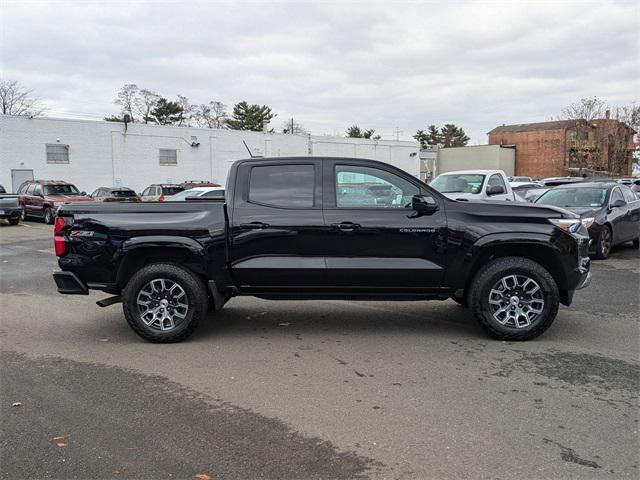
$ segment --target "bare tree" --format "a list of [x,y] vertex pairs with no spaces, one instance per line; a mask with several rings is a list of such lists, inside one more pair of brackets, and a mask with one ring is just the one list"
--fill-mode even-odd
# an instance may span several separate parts
[[631,128],[637,132],[635,133],[640,133],[640,105],[634,102],[630,105],[621,107],[617,106],[612,108],[612,118],[613,118],[625,124]]
[[227,126],[226,121],[228,114],[226,110],[226,105],[219,101],[211,101],[207,104],[201,104],[197,106],[194,115],[198,125],[202,127],[221,129]]
[[575,102],[565,107],[561,111],[561,119],[566,119],[571,120],[576,119],[583,119],[589,121],[603,117],[606,109],[606,102],[594,96],[580,99],[578,102]]
[[308,133],[304,127],[300,123],[296,121],[292,117],[292,119],[282,124],[282,133],[289,134],[294,134],[303,135]]
[[136,107],[136,102],[138,98],[139,92],[138,86],[135,84],[124,84],[118,92],[116,100],[114,100],[114,103],[122,107],[122,114],[128,113],[131,117],[131,121],[135,121],[134,110]]
[[161,97],[156,93],[146,89],[139,90],[139,92],[135,100],[135,107],[136,111],[141,117],[145,124],[146,123],[152,122],[155,120],[151,117],[151,113],[157,105],[158,102]]
[[33,96],[33,90],[25,88],[17,80],[2,79],[0,82],[0,113],[8,115],[22,115],[39,116],[44,112],[44,108],[38,98]]
[[187,97],[179,94],[178,93],[176,102],[182,109],[182,113],[179,120],[177,124],[179,126],[190,126],[195,114],[196,110],[196,106],[191,104],[190,103]]

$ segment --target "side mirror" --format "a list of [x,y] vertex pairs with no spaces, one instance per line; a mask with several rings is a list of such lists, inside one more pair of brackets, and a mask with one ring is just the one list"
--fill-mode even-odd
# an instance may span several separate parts
[[625,200],[621,199],[616,199],[611,205],[611,207],[617,208],[619,207],[623,207],[627,205],[627,203]]
[[493,186],[489,186],[487,189],[487,195],[490,196],[494,195],[503,194],[505,193],[505,189],[501,186],[499,185],[495,185]]
[[412,209],[417,213],[414,216],[428,215],[434,213],[438,209],[438,205],[435,201],[431,196],[419,195],[414,195],[412,198]]
[[87,192],[86,191],[82,191],[80,194],[84,196],[87,196]]

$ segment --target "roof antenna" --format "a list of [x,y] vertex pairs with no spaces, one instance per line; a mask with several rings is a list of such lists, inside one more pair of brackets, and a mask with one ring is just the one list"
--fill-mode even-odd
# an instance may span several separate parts
[[242,141],[248,152],[251,158],[254,158],[254,156],[248,146],[245,140],[242,140]]

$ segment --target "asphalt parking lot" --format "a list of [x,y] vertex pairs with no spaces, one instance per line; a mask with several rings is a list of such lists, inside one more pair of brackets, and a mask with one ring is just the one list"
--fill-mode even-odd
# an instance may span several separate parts
[[0,352],[1,478],[186,478],[245,479],[256,478],[364,478],[405,479],[454,478],[639,478],[638,436],[640,254],[630,247],[616,249],[609,260],[593,262],[594,279],[589,289],[578,292],[571,308],[561,307],[555,324],[541,338],[521,344],[487,339],[465,309],[452,302],[272,302],[248,298],[232,299],[221,313],[214,314],[187,343],[154,346],[139,339],[126,324],[119,304],[101,310],[94,303],[106,295],[58,296],[50,274],[56,266],[49,225],[27,221],[20,226],[0,225]]

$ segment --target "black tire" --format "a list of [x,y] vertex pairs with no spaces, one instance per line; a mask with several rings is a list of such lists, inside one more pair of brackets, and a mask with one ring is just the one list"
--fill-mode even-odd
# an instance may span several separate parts
[[638,249],[639,247],[640,249],[640,238],[635,238],[632,243],[634,248]]
[[[475,318],[490,336],[496,339],[519,341],[536,338],[548,329],[555,319],[559,305],[559,293],[557,284],[548,271],[538,263],[522,257],[503,257],[492,261],[480,269],[472,281],[468,297],[472,312]],[[512,275],[533,280],[540,288],[540,298],[545,301],[540,313],[530,320],[524,318],[531,323],[525,326],[519,326],[521,323],[518,316],[513,322],[518,322],[518,327],[499,322],[494,316],[494,308],[499,308],[489,304],[489,298],[493,288],[501,279]],[[520,293],[523,299],[528,295]],[[506,302],[504,309],[511,304]],[[505,314],[509,315],[510,311],[506,310]],[[509,308],[516,308],[516,304]]]
[[595,253],[594,257],[597,259],[607,259],[611,251],[613,238],[613,233],[611,229],[608,225],[604,225],[599,233],[595,248]]
[[20,219],[20,220],[25,221],[27,217],[26,210],[24,206],[23,206],[21,210]]
[[10,225],[18,225],[20,221],[20,217],[13,217],[8,219]]
[[43,219],[46,224],[53,224],[55,220],[55,217],[51,208],[47,207],[46,206],[43,212]]
[[[172,343],[179,342],[189,337],[196,329],[199,323],[206,315],[208,304],[207,291],[202,281],[190,271],[176,265],[170,264],[157,263],[146,266],[133,275],[123,290],[123,309],[126,320],[135,333],[147,340],[154,343]],[[167,280],[180,286],[187,298],[186,303],[188,307],[186,314],[179,322],[175,322],[175,327],[165,330],[160,330],[159,325],[155,323],[148,325],[142,320],[140,308],[137,302],[141,291],[153,280],[158,281],[160,279]]]

